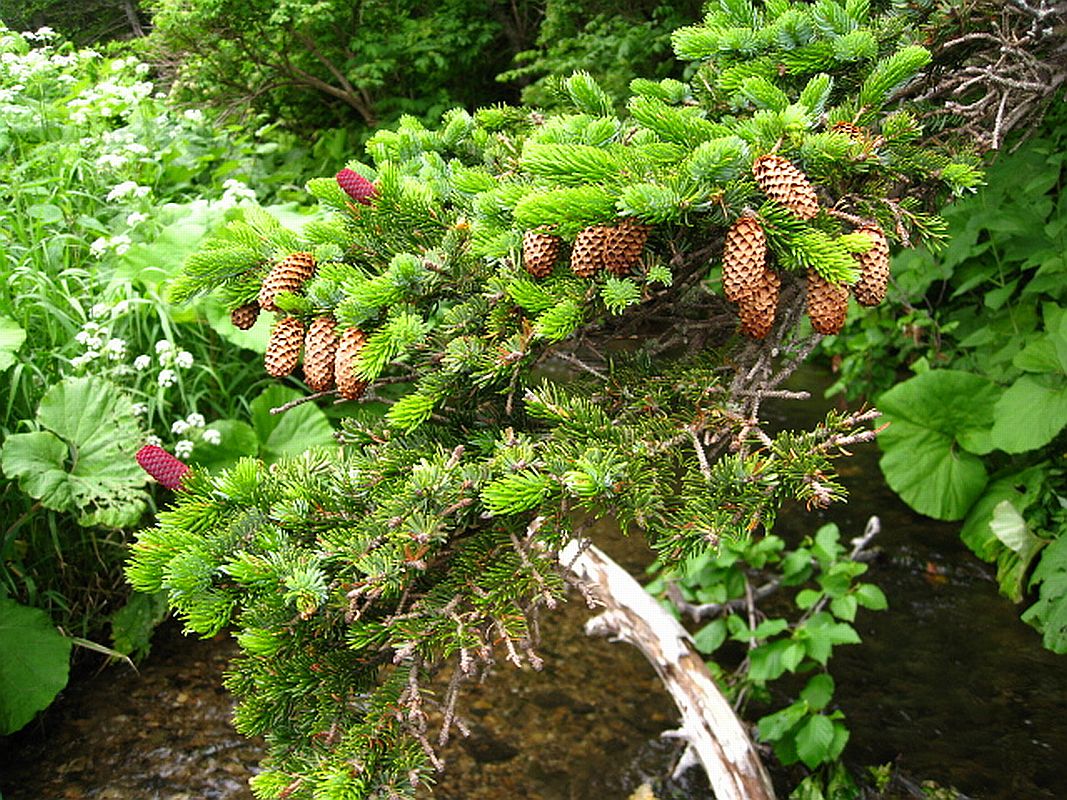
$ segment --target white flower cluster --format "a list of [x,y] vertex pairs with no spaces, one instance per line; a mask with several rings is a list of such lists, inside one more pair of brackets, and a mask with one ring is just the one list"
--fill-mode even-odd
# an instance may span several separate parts
[[94,258],[102,258],[104,254],[111,250],[117,255],[121,256],[127,252],[132,244],[132,240],[130,236],[126,234],[119,234],[112,237],[99,237],[92,242],[89,247],[90,253]]
[[244,201],[250,201],[254,203],[256,200],[256,193],[245,182],[235,179],[226,179],[223,184],[223,194],[221,199],[223,204],[230,205],[238,205]]

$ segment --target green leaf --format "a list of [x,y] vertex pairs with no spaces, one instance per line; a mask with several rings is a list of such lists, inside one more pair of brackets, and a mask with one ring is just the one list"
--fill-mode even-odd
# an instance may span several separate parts
[[1067,653],[1067,536],[1060,536],[1046,548],[1031,580],[1031,587],[1040,586],[1039,600],[1023,613],[1021,619],[1043,634],[1043,645],[1056,653]]
[[989,479],[981,459],[966,449],[992,426],[993,407],[999,397],[1000,389],[988,379],[962,371],[934,370],[905,381],[882,395],[877,403],[891,425],[878,437],[883,454],[879,463],[889,485],[915,510],[939,519],[950,520],[961,519],[978,497]]
[[726,639],[727,634],[726,625],[724,619],[720,618],[714,620],[703,627],[694,635],[693,640],[698,651],[707,655],[715,652],[723,643]]
[[978,557],[986,561],[994,561],[1004,547],[994,534],[990,526],[995,509],[1002,500],[1009,500],[1019,513],[1024,513],[1037,498],[1039,492],[1047,477],[1047,469],[1041,465],[1018,472],[1013,472],[999,478],[988,486],[966,517],[960,534],[963,541]]
[[298,390],[282,386],[271,386],[250,403],[253,427],[260,443],[259,455],[267,463],[272,463],[286,456],[297,455],[313,447],[337,447],[333,429],[323,410],[310,403],[305,403],[273,416],[269,409],[279,407],[303,396]]
[[833,678],[829,674],[821,673],[812,677],[800,694],[810,710],[815,711],[823,710],[833,696],[835,686]]
[[221,437],[218,445],[212,444],[202,439],[197,440],[188,462],[214,472],[232,467],[240,458],[248,456],[253,457],[258,455],[260,442],[257,432],[248,424],[239,420],[217,420],[206,426],[205,431],[217,431]]
[[797,753],[801,760],[809,769],[813,769],[828,760],[830,749],[834,739],[833,723],[827,717],[820,715],[811,716],[799,729],[796,734],[796,741]]
[[783,737],[807,715],[807,710],[804,703],[798,701],[775,713],[761,718],[758,722],[758,731],[760,740],[764,742],[775,742]]
[[877,585],[864,583],[856,585],[855,592],[855,596],[859,605],[870,610],[884,610],[888,608],[888,602],[882,590]]
[[142,488],[147,478],[136,462],[134,455],[142,437],[130,401],[112,382],[96,377],[68,377],[48,390],[40,401],[36,422],[47,431],[11,436],[4,445],[2,460],[5,475],[19,478],[21,488],[49,508],[78,513],[80,524],[124,527],[136,523],[145,509],[145,497]]
[[64,511],[73,509],[73,497],[65,466],[68,450],[67,445],[51,433],[42,431],[24,434],[9,435],[4,444],[2,454],[2,469],[8,478],[18,479],[20,490],[41,501],[45,508]]
[[549,489],[549,478],[530,471],[508,475],[488,484],[482,491],[482,499],[489,511],[495,515],[505,515],[517,513],[533,508],[547,496]]
[[861,640],[854,628],[846,622],[835,622],[832,616],[825,611],[814,615],[801,627],[794,634],[797,640],[802,642],[807,655],[820,664],[825,665],[835,645],[842,644],[858,644]]
[[67,684],[71,646],[70,640],[59,634],[48,615],[43,611],[21,605],[9,599],[0,599],[0,664],[0,735],[12,734],[28,723],[38,711],[44,709]]
[[1018,453],[1042,447],[1052,441],[1067,424],[1067,384],[1062,377],[1027,375],[1020,376],[1003,394],[994,407],[995,421],[991,435],[991,441],[995,447],[1009,453]]
[[5,370],[16,362],[15,355],[25,341],[26,333],[14,320],[6,316],[0,316],[0,371]]
[[775,680],[787,671],[793,672],[800,663],[804,655],[804,646],[798,642],[788,639],[782,639],[761,645],[751,650],[749,654],[750,662],[749,678],[754,681],[761,682]]
[[219,300],[213,297],[201,299],[195,306],[207,321],[208,325],[225,340],[238,347],[261,353],[265,352],[270,335],[270,331],[274,315],[261,313],[252,327],[246,330],[237,329],[232,323],[230,314]]
[[830,609],[835,617],[851,622],[854,621],[858,605],[858,600],[850,594],[835,598],[830,603]]
[[111,615],[112,638],[114,650],[139,660],[148,654],[152,632],[166,616],[168,609],[167,596],[164,591],[150,594],[134,591],[123,607]]
[[795,602],[798,608],[802,610],[806,610],[814,606],[822,596],[822,592],[812,589],[804,589],[799,592],[795,598]]

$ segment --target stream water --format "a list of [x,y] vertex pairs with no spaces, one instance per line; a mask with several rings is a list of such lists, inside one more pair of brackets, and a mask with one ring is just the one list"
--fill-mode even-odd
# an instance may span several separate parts
[[[845,757],[854,765],[894,763],[916,779],[931,779],[982,800],[1067,799],[1067,661],[1042,649],[1039,636],[1018,620],[1018,610],[999,597],[990,571],[960,544],[956,527],[913,515],[884,485],[877,467],[877,448],[869,445],[842,465],[851,500],[825,514],[783,513],[780,531],[789,538],[809,533],[825,521],[836,521],[847,539],[860,534],[869,515],[879,514],[883,530],[877,541],[882,554],[867,575],[887,593],[891,611],[858,616],[862,646],[837,648],[831,667],[837,683],[836,699],[853,732]],[[628,646],[586,639],[580,629],[589,612],[577,596],[543,624],[543,672],[520,672],[504,664],[484,685],[467,690],[465,711],[473,736],[448,745],[448,769],[433,795],[441,800],[508,797],[553,800],[624,799],[644,783],[652,784],[659,799],[711,797],[706,783],[694,769],[679,783],[665,780],[678,752],[658,735],[676,722],[673,707],[648,665]],[[218,685],[233,644],[225,638],[203,641],[182,638],[174,626],[166,626],[139,672],[117,665],[69,688],[49,712],[23,733],[0,743],[0,791],[6,800],[96,799],[101,800],[251,800],[245,781],[261,753],[261,743],[240,738],[229,726],[230,700]],[[817,394],[813,401],[780,406],[777,425],[802,426],[821,418],[828,404],[817,396],[823,379],[810,372],[802,381]],[[642,542],[605,531],[602,546],[636,574],[652,558]]]

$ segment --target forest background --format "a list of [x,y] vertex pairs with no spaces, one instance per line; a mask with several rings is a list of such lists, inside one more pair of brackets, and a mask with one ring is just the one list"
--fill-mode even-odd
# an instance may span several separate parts
[[[685,64],[672,58],[671,31],[701,19],[700,4],[492,3],[413,3],[281,2],[19,3],[1,2],[0,145],[3,202],[0,331],[3,538],[0,542],[0,649],[33,647],[40,660],[0,671],[0,731],[15,732],[47,705],[67,681],[72,653],[143,656],[167,606],[159,595],[131,593],[121,573],[131,532],[150,520],[163,497],[128,456],[143,440],[159,442],[196,465],[219,470],[250,454],[272,462],[315,444],[330,444],[340,412],[303,405],[279,419],[267,411],[297,397],[301,387],[267,380],[256,358],[234,357],[239,348],[262,351],[267,331],[235,332],[217,300],[179,307],[166,301],[166,283],[209,235],[257,204],[296,226],[320,213],[303,190],[306,180],[343,169],[377,130],[435,123],[447,109],[520,101],[549,109],[569,101],[561,77],[584,70],[619,104],[635,79],[686,79]],[[911,250],[895,259],[889,303],[875,311],[853,312],[841,334],[823,340],[817,356],[838,375],[831,391],[852,401],[871,398],[892,424],[880,437],[886,481],[918,512],[961,523],[961,536],[978,557],[995,564],[999,587],[1056,653],[1067,650],[1067,547],[1064,543],[1063,430],[1067,422],[1067,318],[1063,313],[1064,236],[1062,103],[1047,95],[1063,78],[1056,72],[1033,111],[1008,132],[977,193],[978,174],[960,172],[941,251]],[[841,748],[822,737],[823,699],[760,726],[782,758],[814,768],[833,762]],[[987,24],[989,8],[929,5],[941,43]],[[859,606],[882,608],[876,589],[859,589],[856,571],[839,589],[823,587],[839,621],[849,622]],[[681,581],[691,603],[732,567],[732,556],[719,565],[699,564]],[[722,621],[704,628],[698,642],[709,655],[738,632]],[[776,666],[736,687],[739,694],[782,675]],[[754,635],[773,656],[777,623]],[[763,566],[768,552],[741,548],[740,559]],[[823,537],[825,569],[842,554]],[[946,70],[966,58],[952,52]],[[800,612],[820,601],[808,595]]]

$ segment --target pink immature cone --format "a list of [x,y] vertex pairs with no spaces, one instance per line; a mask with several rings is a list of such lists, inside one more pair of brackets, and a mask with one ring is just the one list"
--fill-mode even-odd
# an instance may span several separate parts
[[157,445],[145,445],[136,454],[136,459],[139,465],[162,485],[169,489],[173,490],[181,487],[181,480],[185,473],[189,470],[189,466]]
[[339,186],[355,201],[364,205],[370,205],[373,197],[377,195],[377,189],[371,182],[351,169],[345,168],[336,174],[336,180]]

